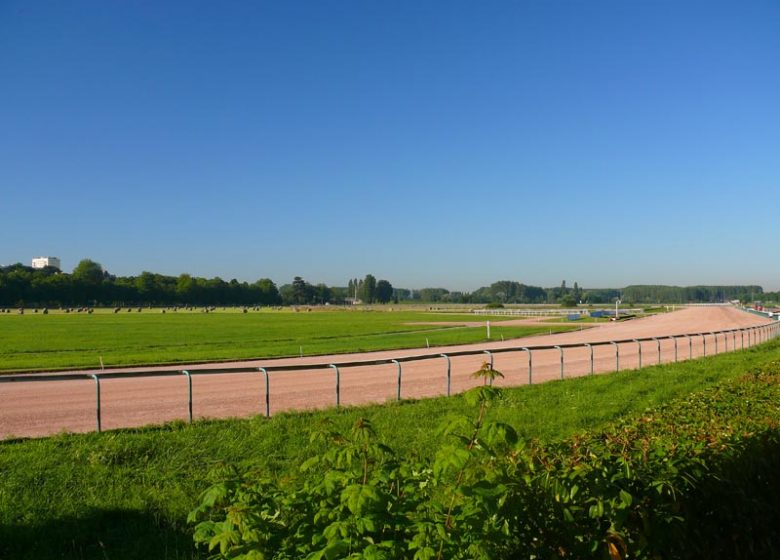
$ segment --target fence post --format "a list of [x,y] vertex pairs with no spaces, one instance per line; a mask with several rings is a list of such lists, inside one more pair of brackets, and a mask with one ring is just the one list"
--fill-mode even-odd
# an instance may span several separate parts
[[723,333],[724,337],[724,353],[728,353],[728,337],[729,331],[720,331]]
[[641,369],[642,367],[642,346],[640,341],[636,339],[632,340],[637,343],[638,347],[638,368]]
[[445,354],[440,354],[440,356],[445,358],[447,361],[447,396],[449,397],[451,394],[451,362],[449,357]]
[[705,357],[707,356],[706,351],[706,335],[705,333],[701,333],[701,335],[703,343],[703,357]]
[[616,369],[616,372],[619,372],[619,346],[616,342],[612,341],[610,343],[615,346]]
[[[494,361],[493,359],[493,355],[490,351],[486,350],[482,352],[486,354],[489,356],[489,365],[491,370],[493,370]],[[489,380],[489,386],[493,386],[493,380],[491,377]]]
[[390,360],[397,365],[397,401],[401,401],[401,390],[402,372],[402,368],[401,363],[397,360]]
[[258,371],[264,374],[265,382],[265,413],[266,417],[270,417],[270,406],[269,375],[267,369],[263,367],[259,367]]
[[96,386],[96,422],[97,432],[101,433],[102,429],[101,420],[101,397],[100,382],[98,374],[94,374],[90,376],[95,380]]
[[654,337],[651,339],[653,340],[657,343],[658,365],[660,365],[662,360],[661,359],[661,344],[660,340]]
[[687,337],[689,344],[689,360],[692,359],[692,337],[689,335],[684,335]]
[[741,350],[744,350],[745,346],[744,341],[744,329],[740,329],[741,341]]
[[718,345],[717,332],[714,332],[710,334],[712,334],[714,338],[715,355],[719,354],[718,353]]
[[525,347],[524,347],[520,350],[526,351],[528,354],[528,384],[531,385],[532,383],[532,352],[529,348]]
[[187,377],[188,391],[188,415],[189,423],[192,424],[193,422],[193,412],[192,389],[192,381],[190,372],[184,369],[181,373]]
[[336,378],[336,408],[340,407],[340,374],[338,366],[334,364],[328,365],[335,370]]
[[559,346],[554,346],[554,348],[558,349],[560,354],[560,377],[562,381],[564,378],[564,354],[563,349]]
[[673,339],[674,345],[674,361],[677,362],[678,360],[678,346],[677,337],[675,336],[670,337]]
[[585,346],[589,348],[590,356],[590,375],[594,375],[594,353],[593,348],[591,344],[586,343]]

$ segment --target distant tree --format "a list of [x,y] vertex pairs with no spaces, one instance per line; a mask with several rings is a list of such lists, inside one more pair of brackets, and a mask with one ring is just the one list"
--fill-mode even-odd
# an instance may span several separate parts
[[393,288],[390,282],[386,280],[378,280],[376,287],[376,300],[380,303],[386,303],[390,302],[393,298]]
[[319,283],[311,288],[312,298],[313,303],[323,304],[331,302],[332,297],[332,292],[330,288],[323,283]]
[[104,272],[100,264],[89,259],[82,259],[74,269],[72,275],[73,300],[82,304],[86,303],[93,304],[97,301],[102,299],[101,285],[104,277]]
[[140,276],[136,278],[136,287],[138,295],[141,301],[148,304],[156,303],[158,299],[158,292],[156,279],[154,273],[143,271]]
[[298,304],[304,304],[309,302],[309,287],[307,283],[300,277],[296,276],[292,283],[292,297],[293,303]]
[[399,301],[412,299],[412,295],[411,290],[407,289],[399,288],[394,288],[394,299]]
[[415,292],[419,295],[419,299],[424,302],[431,302],[433,303],[442,301],[449,292],[449,291],[443,288],[424,288]]
[[276,305],[281,303],[282,299],[279,291],[272,280],[265,278],[255,282],[251,287],[255,296],[253,303],[257,303],[265,305]]
[[82,284],[92,286],[97,286],[103,281],[104,273],[102,266],[98,263],[89,259],[82,259],[74,269],[72,273],[73,280]]
[[294,305],[295,303],[293,295],[293,289],[292,284],[285,284],[279,287],[279,292],[282,304],[285,305]]
[[377,282],[375,277],[371,274],[367,274],[362,283],[360,291],[360,298],[363,302],[368,304],[373,303],[376,299],[376,294]]
[[349,287],[330,287],[331,299],[331,303],[343,304],[346,302],[346,298],[350,298],[354,297],[354,290],[350,294]]
[[560,303],[561,307],[568,308],[573,308],[577,307],[577,301],[572,294],[566,294],[560,299]]
[[178,277],[175,289],[177,303],[188,303],[195,302],[196,300],[195,288],[196,284],[190,274],[184,273]]
[[301,276],[296,276],[293,280],[292,285],[294,289],[296,289],[301,296],[303,295],[303,291],[305,288],[305,280],[303,280]]

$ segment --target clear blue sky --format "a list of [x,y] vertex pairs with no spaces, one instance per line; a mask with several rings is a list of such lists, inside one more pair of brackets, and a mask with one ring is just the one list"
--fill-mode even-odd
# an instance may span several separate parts
[[617,1],[310,1],[245,2],[124,0],[66,1],[0,0],[0,264],[25,263],[38,254],[60,256],[67,271],[87,256],[120,276],[148,271],[250,280],[268,276],[281,285],[299,274],[309,281],[344,286],[349,278],[371,273],[400,287],[440,286],[467,291],[503,278],[552,287],[564,279],[591,287],[619,287],[633,283],[696,284],[754,283],[780,289],[780,3],[775,0],[741,2]]

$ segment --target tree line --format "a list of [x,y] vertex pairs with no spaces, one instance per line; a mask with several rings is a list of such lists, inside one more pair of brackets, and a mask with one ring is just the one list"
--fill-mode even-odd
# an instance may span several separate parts
[[360,280],[350,280],[348,287],[330,287],[324,284],[313,285],[300,277],[295,277],[291,283],[278,287],[271,279],[263,278],[253,282],[226,281],[220,278],[203,278],[184,273],[176,277],[144,271],[138,276],[114,276],[95,261],[84,259],[69,274],[52,267],[36,269],[19,263],[0,268],[0,307],[56,307],[153,305],[158,306],[212,306],[219,305],[260,306],[336,304],[353,303],[350,294],[356,293],[353,284],[357,286],[358,300],[367,303],[386,303],[398,300],[398,294],[387,280],[378,280],[371,274]]
[[771,295],[778,301],[780,294],[764,294],[762,286],[698,286],[686,287],[651,285],[634,285],[621,289],[582,289],[576,281],[571,287],[564,280],[559,287],[545,288],[507,280],[498,281],[472,292],[450,291],[444,288],[431,287],[419,289],[396,288],[388,281],[368,274],[363,278],[351,278],[344,287],[331,287],[322,283],[312,284],[297,275],[291,283],[278,287],[269,278],[262,278],[252,283],[192,276],[185,273],[174,277],[145,271],[137,276],[114,276],[90,259],[83,259],[69,274],[52,267],[36,269],[20,264],[0,267],[0,307],[113,306],[233,305],[252,306],[397,303],[401,302],[487,304],[557,304],[570,307],[579,304],[613,304],[618,298],[627,304],[668,303],[715,303],[738,299],[744,302],[768,300]]
[[687,303],[691,302],[702,303],[720,303],[737,300],[748,303],[762,298],[764,292],[762,286],[752,285],[714,286],[693,286],[685,287],[654,285],[632,285],[622,289],[622,300],[637,303]]
[[35,306],[40,307],[118,305],[278,305],[282,303],[278,289],[270,279],[260,279],[253,283],[241,282],[235,280],[225,281],[218,277],[209,279],[189,275],[169,276],[144,271],[138,276],[121,277],[110,274],[98,263],[86,258],[80,262],[69,275],[51,267],[36,269],[19,264],[0,268],[0,306],[11,307]]

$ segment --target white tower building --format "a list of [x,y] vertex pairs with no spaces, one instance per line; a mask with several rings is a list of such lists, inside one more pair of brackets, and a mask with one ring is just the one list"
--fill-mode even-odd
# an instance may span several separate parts
[[47,266],[51,266],[61,270],[61,260],[57,257],[36,257],[32,259],[32,268],[39,269],[45,268]]

